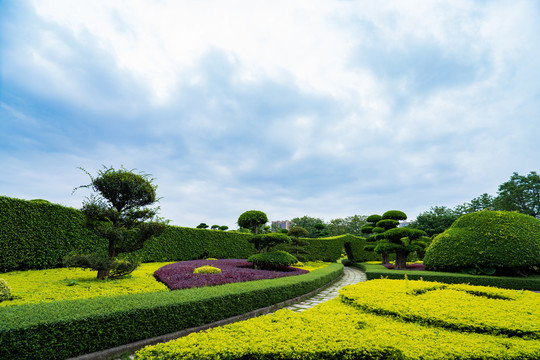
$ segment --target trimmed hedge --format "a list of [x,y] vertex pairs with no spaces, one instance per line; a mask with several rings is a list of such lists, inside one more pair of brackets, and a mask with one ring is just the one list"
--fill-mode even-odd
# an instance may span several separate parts
[[142,256],[144,262],[182,261],[199,259],[212,258],[228,259],[229,258],[246,258],[255,253],[255,247],[247,241],[253,236],[244,233],[209,230],[174,226],[168,226],[164,233],[158,237],[154,237],[150,239],[145,243],[144,248],[135,253]]
[[374,252],[366,251],[364,248],[366,244],[366,239],[364,238],[348,234],[344,236],[344,248],[348,259],[353,262],[378,261],[382,261],[382,256]]
[[451,284],[466,284],[484,286],[491,286],[508,289],[540,291],[540,276],[518,277],[488,276],[443,272],[405,270],[394,270],[388,269],[382,265],[374,264],[357,263],[355,266],[365,271],[367,280],[384,278],[391,279],[404,279],[406,274],[408,279],[417,280],[433,281]]
[[443,271],[459,271],[464,268],[491,268],[496,269],[503,268],[512,268],[517,269],[540,265],[540,220],[533,217],[515,212],[485,210],[465,215],[456,220],[449,229],[436,237],[426,251],[424,259],[424,265]]
[[84,217],[79,210],[43,201],[30,201],[0,196],[0,259],[0,272],[7,272],[16,270],[41,269],[60,267],[64,257],[73,251],[88,252],[106,252],[106,244],[91,232],[84,227]]
[[8,307],[0,311],[0,359],[62,359],[102,350],[145,339],[217,321],[271,305],[305,294],[318,288],[341,275],[343,271],[343,265],[336,263],[303,275],[283,278],[242,283],[229,284],[217,287],[208,287],[166,292],[69,301]]

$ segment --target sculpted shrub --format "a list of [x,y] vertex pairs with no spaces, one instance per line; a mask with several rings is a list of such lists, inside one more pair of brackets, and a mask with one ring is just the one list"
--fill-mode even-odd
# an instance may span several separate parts
[[221,269],[211,266],[203,266],[196,268],[193,270],[193,274],[220,274],[222,273]]
[[11,288],[10,288],[5,280],[1,279],[0,280],[0,303],[1,301],[10,300],[12,297],[11,292]]

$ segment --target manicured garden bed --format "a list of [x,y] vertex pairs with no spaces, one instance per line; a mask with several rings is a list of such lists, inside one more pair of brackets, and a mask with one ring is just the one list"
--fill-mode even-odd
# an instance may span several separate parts
[[186,360],[205,359],[235,360],[244,359],[407,359],[441,360],[446,359],[474,360],[479,359],[535,360],[540,358],[540,296],[529,292],[462,285],[451,285],[431,282],[398,280],[374,280],[348,286],[340,290],[340,297],[300,313],[284,310],[271,314],[198,333],[166,343],[148,347],[137,352],[137,360],[162,359],[182,359]]
[[527,290],[540,291],[540,275],[534,275],[523,277],[494,276],[480,275],[474,275],[459,273],[411,270],[400,270],[388,269],[384,266],[380,264],[368,263],[357,263],[356,266],[365,271],[368,280],[384,278],[393,279],[404,279],[406,275],[408,279],[434,281],[456,284],[467,284],[485,286],[492,286],[507,289]]
[[[242,259],[223,259],[219,260],[200,260],[184,261],[163,266],[154,273],[157,279],[167,285],[167,287],[173,290],[205,286],[212,286],[232,283],[275,278],[305,274],[309,271],[296,268],[289,267],[279,270],[268,270],[254,269],[252,264]],[[220,274],[195,274],[193,270],[203,266],[211,266],[222,270]]]

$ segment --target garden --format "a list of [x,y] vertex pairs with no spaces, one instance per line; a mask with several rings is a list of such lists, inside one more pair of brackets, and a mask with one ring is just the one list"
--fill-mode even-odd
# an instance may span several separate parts
[[[155,188],[149,179],[124,170],[103,169],[89,186],[103,198],[90,198],[80,211],[39,200],[34,202],[0,196],[0,253],[0,359],[64,359],[158,338],[267,308],[315,291],[343,275],[344,264],[364,270],[369,281],[343,287],[337,298],[300,313],[284,310],[195,333],[137,350],[137,359],[540,359],[540,295],[527,290],[540,290],[540,219],[514,212],[482,211],[460,217],[445,231],[431,239],[421,230],[397,227],[407,215],[396,210],[368,217],[361,231],[366,237],[344,235],[322,238],[306,238],[303,228],[294,228],[286,233],[263,231],[267,215],[254,209],[241,214],[237,223],[248,232],[183,228],[166,224],[147,206],[155,202]],[[110,190],[129,192],[123,196],[111,196]]]

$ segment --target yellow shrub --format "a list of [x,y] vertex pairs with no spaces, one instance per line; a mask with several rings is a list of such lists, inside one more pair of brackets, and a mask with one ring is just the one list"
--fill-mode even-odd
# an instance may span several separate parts
[[144,348],[137,353],[137,360],[159,359],[219,359],[223,360],[248,358],[281,359],[400,359],[536,359],[540,358],[540,341],[472,333],[465,333],[400,321],[391,317],[368,314],[335,299],[301,313],[284,310],[271,314],[194,334],[166,343]]
[[221,269],[211,266],[200,266],[202,267],[195,268],[193,271],[194,274],[218,274],[222,273]]
[[165,263],[149,263],[141,264],[129,277],[112,280],[97,280],[95,271],[76,268],[70,269],[66,268],[42,270],[18,271],[1,274],[3,278],[10,283],[12,291],[13,300],[0,303],[0,307],[25,304],[89,298],[161,291],[168,291],[167,287],[154,278],[153,273],[159,268],[172,262]]

